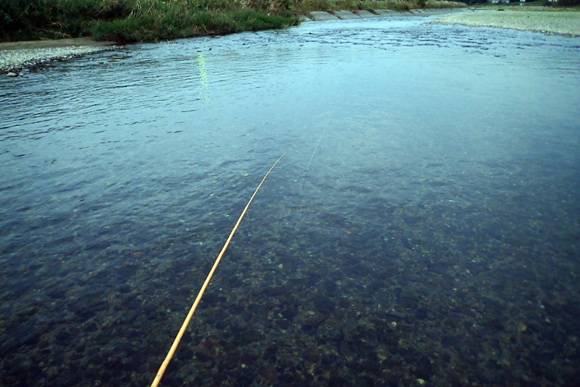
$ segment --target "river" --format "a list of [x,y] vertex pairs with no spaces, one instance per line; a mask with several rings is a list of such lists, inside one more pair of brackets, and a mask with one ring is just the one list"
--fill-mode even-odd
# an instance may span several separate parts
[[161,385],[394,386],[571,386],[579,380],[580,262],[580,39],[506,30],[428,24],[433,18],[400,17],[304,23],[292,29],[134,45],[29,71],[24,77],[0,79],[0,384],[8,386],[144,386],[151,382],[212,264],[254,189],[272,164],[285,153],[257,195],[223,259]]

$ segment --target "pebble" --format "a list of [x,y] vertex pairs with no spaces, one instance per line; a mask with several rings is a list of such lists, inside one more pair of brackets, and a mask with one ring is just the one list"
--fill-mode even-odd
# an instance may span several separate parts
[[31,49],[11,50],[6,50],[0,51],[0,73],[7,73],[7,76],[14,77],[19,75],[16,69],[38,65],[61,59],[69,59],[89,54],[92,54],[113,49],[115,47],[108,46],[104,47],[100,46],[71,46],[67,47],[58,47]]

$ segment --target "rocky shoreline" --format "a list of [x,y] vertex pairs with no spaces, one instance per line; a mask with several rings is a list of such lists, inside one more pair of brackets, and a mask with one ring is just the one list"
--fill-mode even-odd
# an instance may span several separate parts
[[45,47],[41,48],[10,49],[0,50],[0,73],[13,77],[18,76],[24,68],[32,67],[49,63],[53,61],[70,59],[81,56],[115,49],[116,46],[102,45],[84,46]]

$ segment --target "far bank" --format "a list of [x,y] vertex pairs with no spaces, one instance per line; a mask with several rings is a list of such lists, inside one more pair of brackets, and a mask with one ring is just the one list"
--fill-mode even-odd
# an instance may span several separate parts
[[377,1],[355,0],[174,0],[170,1],[158,0],[1,0],[0,5],[0,42],[91,37],[96,40],[124,42],[151,42],[171,39],[281,28],[299,24],[299,16],[315,11],[363,10],[372,11],[379,9],[402,11],[425,8],[466,8],[464,3],[443,1],[423,0],[389,0]]
[[439,18],[435,23],[446,24],[459,24],[468,26],[505,28],[518,30],[575,36],[580,36],[580,13],[578,8],[555,10],[551,8],[541,7],[502,7],[479,9],[474,10],[474,12],[468,12],[446,15]]

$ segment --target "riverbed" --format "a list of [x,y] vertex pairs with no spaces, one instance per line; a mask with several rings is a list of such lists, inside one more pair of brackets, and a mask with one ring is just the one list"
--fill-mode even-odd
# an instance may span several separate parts
[[398,17],[306,23],[291,29],[135,45],[27,70],[18,78],[0,78],[0,331],[0,381],[7,386],[146,385],[151,382],[214,260],[256,186],[277,158],[286,153],[257,195],[223,259],[161,385],[247,386],[268,385],[450,386],[471,385],[522,386],[564,386],[576,383],[580,366],[579,331],[580,168],[580,39],[519,31],[430,24],[432,18]]

